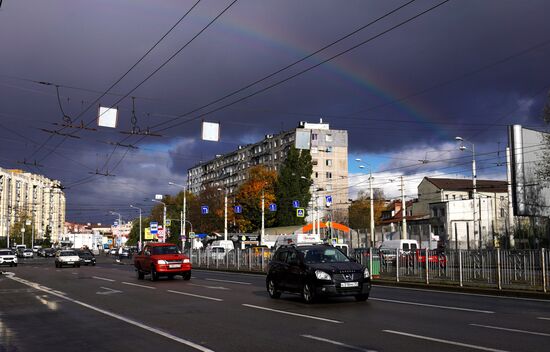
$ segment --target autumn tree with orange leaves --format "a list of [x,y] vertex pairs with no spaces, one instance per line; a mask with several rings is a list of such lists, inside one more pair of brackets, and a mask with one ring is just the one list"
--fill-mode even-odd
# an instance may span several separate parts
[[268,210],[269,203],[275,203],[275,195],[274,186],[277,179],[277,172],[268,170],[266,167],[260,165],[250,168],[246,182],[240,186],[235,197],[235,204],[242,206],[242,214],[235,214],[236,230],[245,233],[249,233],[257,230],[261,228],[261,218],[262,190],[264,194],[265,218],[265,227],[270,227],[274,225],[275,221],[275,214]]

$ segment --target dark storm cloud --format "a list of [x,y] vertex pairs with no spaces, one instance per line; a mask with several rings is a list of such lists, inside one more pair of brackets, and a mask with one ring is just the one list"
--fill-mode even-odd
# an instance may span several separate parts
[[[67,192],[69,214],[74,203],[76,220],[92,220],[99,214],[78,211],[83,203],[96,205],[102,212],[110,206],[123,206],[151,197],[155,193],[175,192],[166,182],[183,182],[187,168],[272,133],[295,127],[300,120],[318,121],[321,116],[335,128],[348,129],[351,153],[390,153],[398,157],[411,150],[416,157],[451,142],[459,134],[476,142],[481,150],[495,149],[496,141],[506,142],[506,123],[537,125],[549,82],[550,44],[519,54],[549,39],[550,24],[547,20],[550,4],[546,1],[453,1],[336,59],[262,93],[214,113],[208,112],[285,78],[373,36],[437,3],[432,0],[420,0],[330,49],[244,92],[178,119],[156,128],[163,137],[128,137],[122,143],[140,146],[136,151],[109,145],[126,137],[118,132],[131,130],[132,101],[129,97],[119,102],[120,120],[118,130],[75,131],[82,139],[67,139],[52,153],[63,137],[51,137],[38,128],[55,129],[51,122],[63,122],[54,88],[5,76],[12,76],[60,84],[61,101],[67,114],[75,118],[141,56],[193,5],[194,1],[99,0],[49,1],[4,1],[0,15],[0,122],[19,134],[0,128],[0,167],[27,167],[17,161],[38,161],[45,167],[29,169],[73,186]],[[401,1],[331,1],[240,1],[153,77],[129,95],[135,96],[137,125],[142,129],[182,116],[287,65],[405,3]],[[112,90],[125,95],[200,30],[230,2],[205,0],[134,70]],[[222,143],[200,142],[200,119],[222,122]],[[115,104],[121,97],[109,94],[100,100],[103,105]],[[96,106],[82,115],[85,122],[93,121]],[[100,173],[113,172],[117,177],[93,176],[97,168]],[[386,167],[401,165],[397,158]],[[90,88],[93,92],[64,87]],[[89,176],[96,177],[75,184]]]

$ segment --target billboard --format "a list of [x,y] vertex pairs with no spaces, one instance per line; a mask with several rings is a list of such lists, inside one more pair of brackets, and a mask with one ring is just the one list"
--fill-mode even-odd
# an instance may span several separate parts
[[520,125],[514,125],[509,127],[509,144],[511,152],[511,170],[512,198],[514,215],[519,216],[537,216],[546,217],[550,216],[550,182],[542,180],[539,174],[543,164],[544,156],[550,153],[549,145],[550,134],[540,131],[524,128]]

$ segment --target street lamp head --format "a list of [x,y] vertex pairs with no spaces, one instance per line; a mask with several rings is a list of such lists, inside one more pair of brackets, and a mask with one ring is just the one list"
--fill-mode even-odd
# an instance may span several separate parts
[[458,148],[462,151],[463,151],[467,149],[464,145],[462,145]]
[[356,158],[355,160],[356,162],[360,162],[363,160],[360,158]]
[[456,139],[455,140],[459,141],[463,141],[463,138],[459,136],[458,136],[454,138]]
[[168,184],[171,185],[175,185],[173,182],[169,181]]
[[360,170],[361,169],[364,169],[366,167],[363,165],[359,165]]

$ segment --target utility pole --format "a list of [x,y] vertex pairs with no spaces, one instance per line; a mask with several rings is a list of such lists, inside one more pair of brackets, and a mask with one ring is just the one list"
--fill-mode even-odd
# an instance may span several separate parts
[[262,189],[261,208],[261,232],[260,245],[263,245],[264,241],[265,231],[265,197],[264,190]]
[[224,241],[227,241],[228,234],[227,215],[228,196],[228,193],[227,188],[224,193]]
[[182,251],[183,251],[185,247],[186,229],[186,222],[187,224],[186,215],[186,201],[187,185],[183,185],[177,184],[173,182],[169,182],[169,186],[170,185],[178,186],[183,188],[183,207],[182,214],[180,214],[182,224],[180,228],[180,236],[182,244]]
[[509,242],[509,246],[513,249],[515,246],[515,242],[513,230],[514,220],[513,210],[512,197],[512,192],[511,169],[511,159],[510,148],[506,146],[506,153],[507,175],[507,181],[508,203],[508,220]]
[[138,250],[141,251],[142,243],[142,209],[133,205],[130,205],[131,208],[138,209],[139,211],[139,237]]
[[406,214],[406,210],[405,191],[403,177],[402,175],[401,178],[401,188],[402,208],[402,224],[401,239],[407,239],[407,231]]
[[372,182],[372,172],[373,171],[369,170],[369,179],[370,199],[370,218],[371,248],[375,246],[375,232],[374,213],[374,196]]

